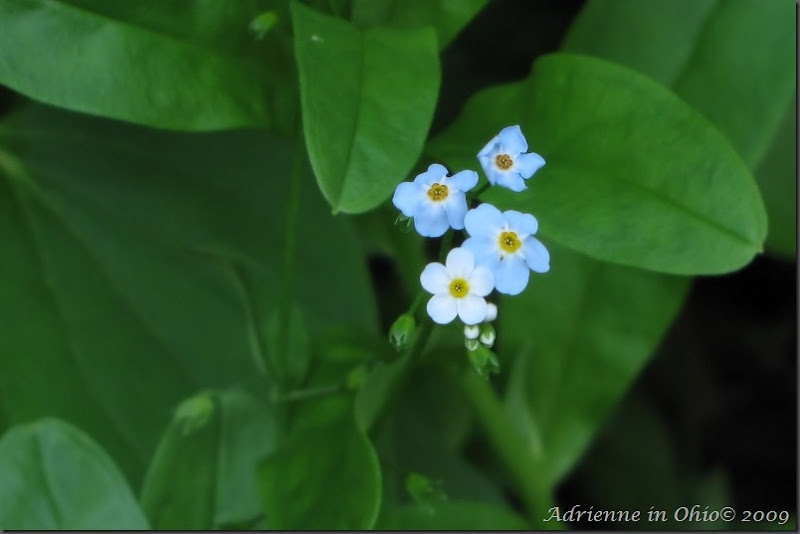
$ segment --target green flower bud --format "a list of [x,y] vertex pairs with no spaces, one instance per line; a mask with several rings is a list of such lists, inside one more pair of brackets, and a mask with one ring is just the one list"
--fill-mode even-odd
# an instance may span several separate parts
[[468,357],[475,371],[483,378],[488,378],[489,374],[497,374],[500,370],[499,361],[493,351],[492,351],[486,347],[479,345],[475,351],[468,352]]
[[480,335],[479,339],[480,343],[488,348],[492,347],[495,341],[496,337],[496,332],[493,326],[488,323],[484,323],[480,329]]
[[390,329],[389,336],[389,341],[395,348],[399,352],[408,347],[413,339],[416,331],[416,324],[414,318],[410,314],[404,313],[395,320]]
[[477,339],[475,339],[465,338],[465,346],[469,352],[474,351],[480,346],[480,344]]

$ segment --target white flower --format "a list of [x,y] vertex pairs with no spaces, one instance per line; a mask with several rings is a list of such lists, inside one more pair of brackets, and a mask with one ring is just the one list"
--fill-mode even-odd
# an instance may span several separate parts
[[470,251],[460,248],[454,248],[448,254],[444,265],[435,262],[427,265],[419,277],[423,288],[434,295],[427,304],[427,311],[433,321],[439,324],[449,324],[457,315],[466,325],[477,324],[486,319],[487,305],[484,297],[492,291],[494,283],[493,275],[488,268],[475,265],[475,258]]

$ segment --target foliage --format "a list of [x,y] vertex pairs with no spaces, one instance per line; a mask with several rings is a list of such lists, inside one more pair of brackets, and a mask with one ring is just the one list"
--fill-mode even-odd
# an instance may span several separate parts
[[[678,315],[692,277],[740,270],[765,250],[790,258],[795,254],[795,10],[789,0],[589,0],[571,25],[560,51],[533,58],[527,77],[482,89],[469,98],[455,121],[430,135],[438,107],[447,96],[441,52],[459,48],[458,32],[479,22],[486,0],[135,0],[4,0],[0,5],[0,77],[6,108],[0,119],[0,282],[0,503],[0,529],[517,529],[558,527],[544,521],[560,484],[587,451]],[[439,162],[451,173],[479,170],[477,153],[497,132],[517,124],[546,163],[520,193],[484,184],[465,198],[535,215],[550,258],[550,271],[532,276],[527,292],[495,298],[498,319],[476,357],[467,357],[461,323],[433,327],[418,274],[467,237],[459,228],[434,242],[406,232],[390,202],[397,185]],[[477,440],[492,459],[480,462],[467,452]],[[375,275],[375,257],[388,259],[395,272]],[[636,424],[662,432],[642,409]]]

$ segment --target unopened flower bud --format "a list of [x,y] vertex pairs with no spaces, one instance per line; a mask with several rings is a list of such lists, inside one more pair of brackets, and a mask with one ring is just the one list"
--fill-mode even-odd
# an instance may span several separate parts
[[489,374],[495,374],[499,372],[499,362],[496,355],[488,347],[480,346],[475,350],[468,353],[468,357],[474,369],[481,377],[488,378]]
[[479,325],[465,325],[464,330],[464,334],[465,338],[472,340],[477,339],[480,334],[480,329]]
[[486,322],[490,322],[494,321],[497,317],[497,306],[493,303],[487,301],[487,311],[486,316],[484,320]]
[[465,338],[465,345],[468,351],[474,351],[478,349],[480,345],[479,341],[477,339],[473,339]]
[[416,330],[416,324],[414,318],[410,314],[404,313],[395,320],[390,329],[389,336],[390,343],[394,346],[397,351],[401,351],[410,345]]
[[488,348],[492,347],[495,341],[496,337],[496,332],[493,326],[488,323],[484,323],[480,328],[480,335],[479,339],[480,343]]

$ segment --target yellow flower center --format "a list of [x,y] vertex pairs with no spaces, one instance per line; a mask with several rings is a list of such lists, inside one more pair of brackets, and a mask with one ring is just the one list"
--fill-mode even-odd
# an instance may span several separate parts
[[509,253],[513,253],[521,247],[521,242],[518,236],[515,232],[511,231],[507,231],[500,234],[499,243],[501,249]]
[[446,199],[449,193],[448,188],[445,184],[434,183],[429,189],[427,193],[430,199],[436,202],[440,202]]
[[469,290],[469,285],[467,281],[462,278],[457,278],[452,280],[449,287],[450,294],[455,298],[463,298],[468,294]]
[[507,154],[498,154],[495,161],[497,167],[503,170],[506,170],[512,167],[513,163],[513,159]]

